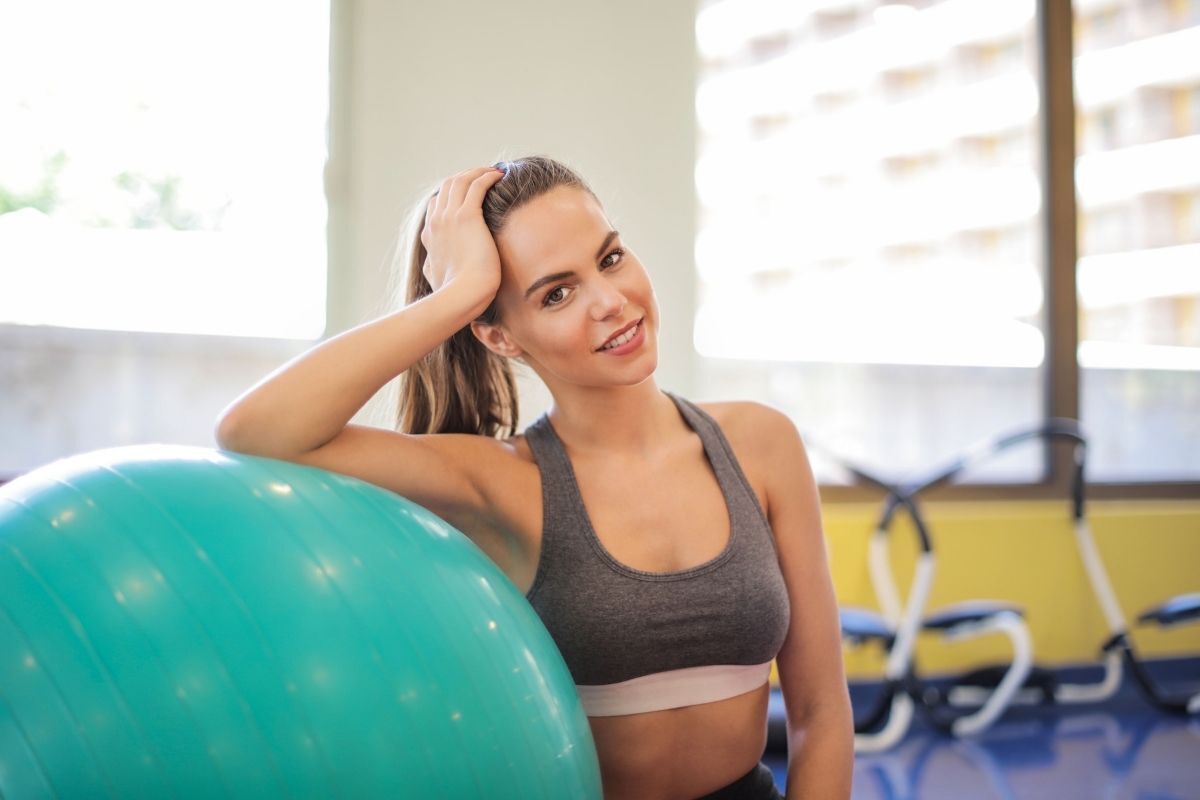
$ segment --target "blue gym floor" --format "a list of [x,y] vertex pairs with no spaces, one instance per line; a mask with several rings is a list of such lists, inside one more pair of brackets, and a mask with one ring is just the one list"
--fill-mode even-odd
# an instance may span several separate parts
[[[917,721],[903,741],[887,753],[856,755],[853,796],[856,800],[963,798],[1047,798],[1051,800],[1093,800],[1125,798],[1132,800],[1200,800],[1200,718],[1169,717],[1146,704],[1127,681],[1119,693],[1103,704],[1013,708],[980,737],[956,740],[942,735]],[[1200,688],[1200,659],[1186,659],[1156,667],[1174,686]],[[773,770],[781,792],[785,784],[786,757],[769,752],[763,758]]]

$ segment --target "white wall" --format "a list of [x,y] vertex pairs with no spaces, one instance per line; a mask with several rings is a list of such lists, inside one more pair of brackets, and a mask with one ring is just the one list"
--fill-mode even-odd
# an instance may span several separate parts
[[[695,230],[694,165],[695,0],[588,2],[404,2],[333,0],[335,52],[329,171],[331,272],[330,336],[383,313],[389,260],[403,214],[424,188],[451,173],[506,157],[543,153],[565,162],[587,178],[626,241],[650,269],[663,315],[658,381],[661,386],[687,395],[693,391],[695,367],[690,328],[694,309],[693,246]],[[522,383],[522,427],[545,409],[549,395],[529,371]],[[395,381],[355,421],[381,424],[390,410]]]

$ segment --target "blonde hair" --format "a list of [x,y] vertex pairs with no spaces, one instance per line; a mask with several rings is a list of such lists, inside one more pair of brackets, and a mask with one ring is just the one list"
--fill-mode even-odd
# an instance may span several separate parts
[[[510,361],[488,350],[466,325],[402,374],[395,418],[396,429],[406,433],[470,433],[493,437],[515,435],[518,421],[518,395]],[[485,193],[482,205],[483,220],[495,238],[504,227],[510,214],[521,206],[559,186],[577,187],[596,197],[584,179],[566,165],[544,156],[531,156],[496,163],[507,173]],[[410,210],[398,254],[405,255],[406,291],[405,304],[410,304],[433,292],[422,271],[427,253],[420,237],[428,205],[434,196],[432,190]],[[475,321],[493,325],[500,320],[495,299]]]

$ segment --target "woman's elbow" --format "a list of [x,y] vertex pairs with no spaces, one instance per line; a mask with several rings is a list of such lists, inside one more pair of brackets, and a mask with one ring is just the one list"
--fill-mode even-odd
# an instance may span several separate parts
[[789,734],[803,737],[807,731],[817,729],[831,734],[838,733],[852,738],[854,734],[854,724],[853,711],[847,686],[837,690],[833,690],[800,705],[794,714],[789,713],[788,718]]
[[215,442],[219,449],[250,455],[271,455],[270,451],[264,448],[262,442],[256,442],[247,437],[250,430],[241,423],[237,415],[226,412],[220,415],[215,422],[213,432]]

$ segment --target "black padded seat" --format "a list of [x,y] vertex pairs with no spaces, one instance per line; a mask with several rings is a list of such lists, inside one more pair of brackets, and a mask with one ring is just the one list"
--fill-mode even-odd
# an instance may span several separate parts
[[1194,593],[1175,597],[1158,606],[1154,607],[1139,614],[1137,620],[1139,624],[1146,623],[1153,623],[1164,626],[1200,619],[1200,593]]
[[947,631],[959,625],[980,622],[1009,611],[1023,618],[1024,612],[1021,607],[1011,604],[998,601],[967,601],[949,606],[925,618],[922,622],[922,629],[927,630]]
[[851,607],[839,608],[839,616],[843,636],[859,640],[869,640],[874,639],[889,640],[895,635],[884,618],[876,612],[868,609]]
[[[952,685],[992,689],[998,685],[1010,668],[1009,664],[997,664],[977,668],[957,678]],[[1041,690],[1045,702],[1050,702],[1059,683],[1056,673],[1053,669],[1034,666],[1023,683],[1023,688]]]

